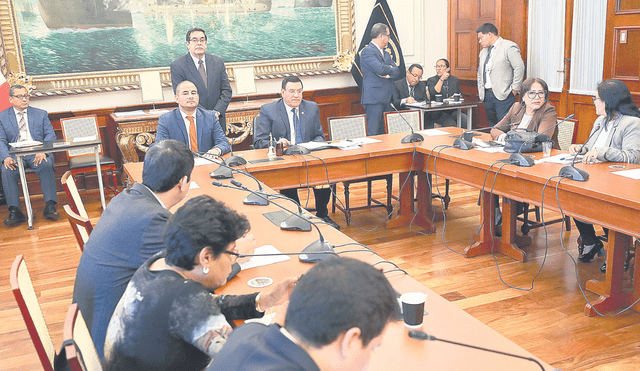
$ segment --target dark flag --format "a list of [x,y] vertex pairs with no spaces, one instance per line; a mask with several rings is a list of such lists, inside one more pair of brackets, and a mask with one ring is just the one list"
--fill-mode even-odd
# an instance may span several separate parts
[[[362,73],[360,67],[360,56],[361,52],[371,41],[371,28],[377,23],[382,23],[388,25],[390,32],[390,39],[388,45],[385,50],[389,52],[393,60],[402,72],[406,70],[403,56],[399,41],[394,19],[386,0],[376,0],[371,15],[355,57],[353,65],[351,69],[351,74],[358,85],[362,90]],[[405,74],[401,73],[399,78],[403,78]]]

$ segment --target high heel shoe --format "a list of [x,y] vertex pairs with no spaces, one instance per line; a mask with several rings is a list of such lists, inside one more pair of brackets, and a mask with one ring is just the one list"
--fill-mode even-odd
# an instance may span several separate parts
[[595,255],[599,253],[604,247],[602,241],[598,240],[593,248],[588,252],[581,255],[578,259],[583,262],[590,262],[594,259]]

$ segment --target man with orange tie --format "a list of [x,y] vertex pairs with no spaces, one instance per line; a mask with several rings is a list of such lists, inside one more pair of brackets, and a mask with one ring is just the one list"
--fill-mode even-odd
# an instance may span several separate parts
[[158,123],[158,127],[156,137],[156,142],[168,139],[172,139],[180,141],[190,146],[191,151],[206,152],[215,156],[220,156],[230,151],[231,147],[214,113],[197,106],[199,103],[199,95],[196,87],[191,81],[182,81],[176,88],[176,92],[175,99],[178,104],[179,108],[160,116]]

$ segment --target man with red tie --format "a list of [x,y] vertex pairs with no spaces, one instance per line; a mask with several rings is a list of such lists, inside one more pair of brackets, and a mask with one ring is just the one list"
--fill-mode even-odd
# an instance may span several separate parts
[[175,99],[178,104],[179,108],[167,113],[161,115],[158,121],[158,127],[156,137],[156,142],[168,139],[172,139],[180,141],[188,145],[192,151],[206,152],[214,156],[220,156],[230,151],[231,147],[214,113],[198,107],[199,99],[198,91],[195,85],[189,81],[182,81],[176,88],[176,92]]

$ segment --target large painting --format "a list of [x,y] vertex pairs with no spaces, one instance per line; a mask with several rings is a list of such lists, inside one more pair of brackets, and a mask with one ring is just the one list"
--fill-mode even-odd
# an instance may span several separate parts
[[233,81],[233,67],[251,65],[255,67],[256,78],[278,78],[285,74],[315,74],[340,72],[335,60],[353,52],[354,44],[353,15],[353,0],[0,0],[0,14],[9,14],[8,19],[0,18],[8,72],[25,73],[33,78],[37,95],[64,94],[134,88],[138,85],[138,73],[142,70],[160,70],[164,85],[171,83],[168,68],[171,61],[186,53],[185,34],[190,27],[198,26],[206,30],[208,38],[208,52],[221,56],[226,62],[230,77]]

